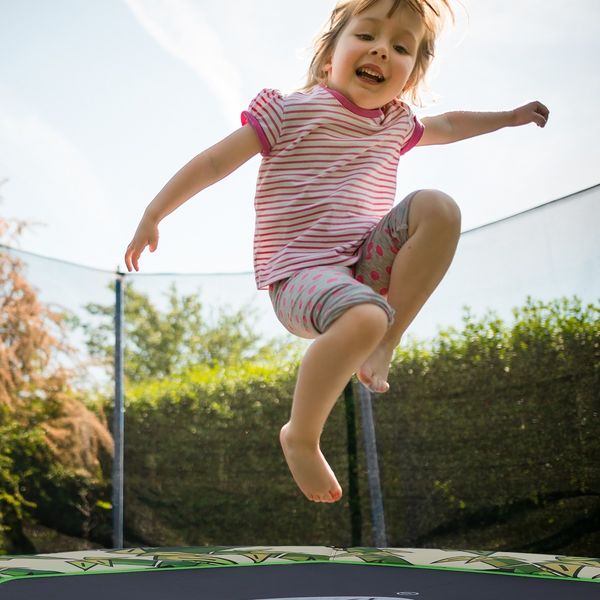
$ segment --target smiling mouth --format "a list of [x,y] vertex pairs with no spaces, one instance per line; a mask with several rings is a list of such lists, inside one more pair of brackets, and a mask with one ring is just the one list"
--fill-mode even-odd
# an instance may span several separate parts
[[361,78],[370,82],[381,83],[385,80],[384,76],[368,68],[358,68],[356,71],[356,75]]

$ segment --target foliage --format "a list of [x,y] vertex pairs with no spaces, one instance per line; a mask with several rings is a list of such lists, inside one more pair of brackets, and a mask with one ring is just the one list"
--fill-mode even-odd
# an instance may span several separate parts
[[[148,296],[136,290],[132,282],[126,282],[124,294],[124,365],[126,384],[134,384],[153,379],[164,379],[197,365],[205,365],[210,368],[218,366],[233,366],[245,361],[264,363],[282,355],[292,358],[295,352],[293,344],[276,340],[261,343],[261,336],[254,331],[250,307],[245,307],[233,312],[220,306],[215,323],[208,320],[197,294],[179,295],[175,283],[171,285],[167,298],[168,309],[162,312],[152,304]],[[111,367],[114,359],[114,306],[91,303],[85,307],[89,314],[101,318],[103,322],[99,325],[78,321],[86,335],[89,353]]]
[[[59,512],[66,508],[49,489],[56,484],[74,478],[85,479],[88,486],[103,488],[100,460],[110,457],[112,446],[110,434],[101,419],[84,407],[76,392],[70,385],[71,371],[62,366],[61,357],[73,357],[73,351],[65,341],[66,328],[64,315],[49,309],[38,301],[36,290],[26,281],[24,263],[6,247],[0,247],[0,440],[0,490],[0,552],[16,548],[25,551],[32,549],[23,532],[23,520],[38,518],[49,503]],[[17,239],[26,224],[9,222],[0,218],[0,242]]]
[[[389,400],[378,408],[378,444],[382,449],[383,477],[388,490],[386,505],[398,544],[474,546],[530,551],[588,552],[600,541],[592,523],[600,521],[600,480],[594,457],[600,452],[600,326],[598,304],[583,305],[577,297],[543,302],[528,298],[525,305],[513,311],[514,321],[510,326],[491,312],[478,321],[467,309],[461,330],[452,328],[442,331],[432,343],[414,343],[397,353],[391,375]],[[398,465],[393,460],[399,455],[405,457]]]
[[40,448],[39,429],[23,432],[20,425],[16,422],[7,418],[8,412],[6,407],[0,405],[0,437],[2,441],[0,449],[0,541],[7,536],[13,539],[13,544],[28,547],[21,529],[21,524],[28,510],[35,508],[35,504],[24,497],[21,489],[23,480],[31,474],[15,467],[17,462],[16,454],[33,454]]
[[[530,299],[514,312],[514,323],[508,325],[492,313],[478,320],[467,309],[462,328],[444,330],[431,342],[414,342],[397,351],[390,374],[391,392],[374,400],[378,450],[390,546],[473,547],[586,555],[600,544],[600,482],[596,459],[600,451],[600,331],[597,305],[584,305],[576,298],[542,302]],[[178,297],[175,287],[170,289],[166,313],[153,306],[148,298],[126,284],[126,352],[126,545],[350,544],[347,497],[334,505],[307,504],[293,482],[279,448],[278,431],[289,415],[298,361],[297,348],[260,342],[243,310],[230,315],[223,311],[210,323],[196,295]],[[0,552],[36,551],[23,526],[33,520],[67,535],[110,545],[109,469],[112,443],[106,423],[111,421],[112,398],[104,398],[106,416],[90,413],[59,358],[70,351],[63,334],[66,322],[85,327],[90,351],[110,365],[112,360],[113,306],[88,305],[90,315],[105,321],[100,327],[74,322],[42,305],[24,276],[24,265],[9,251],[0,254]],[[322,437],[323,450],[346,491],[349,465],[342,403],[335,406]],[[366,465],[361,455],[359,465],[361,514],[370,515]],[[370,544],[370,522],[363,519],[363,543]],[[10,226],[0,219],[0,240]]]
[[[598,306],[581,304],[576,298],[544,303],[531,300],[514,312],[515,322],[508,325],[491,313],[478,320],[467,310],[462,329],[443,330],[433,342],[414,343],[398,351],[390,374],[391,392],[375,398],[376,431],[389,545],[407,547],[471,547],[589,555],[600,541],[593,525],[600,520],[600,480],[595,464],[600,447],[598,393],[600,375]],[[166,545],[293,543],[349,545],[350,535],[347,498],[334,505],[315,506],[304,501],[292,481],[280,451],[277,431],[289,416],[296,367],[282,365],[229,368],[195,368],[169,380],[146,381],[128,389],[126,416],[126,524],[130,544]],[[342,404],[337,403],[321,438],[324,452],[347,491],[348,457]],[[359,466],[362,515],[370,515],[365,459],[362,454]],[[370,523],[365,518],[362,533],[365,545],[371,544]]]

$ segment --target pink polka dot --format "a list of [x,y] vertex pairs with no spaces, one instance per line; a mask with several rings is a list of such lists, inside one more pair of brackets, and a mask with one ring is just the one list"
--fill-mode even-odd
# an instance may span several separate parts
[[386,295],[388,292],[388,288],[384,288],[386,287],[379,289],[379,293],[382,295]]
[[305,272],[302,277],[301,279],[304,280],[308,277],[308,273]]
[[390,249],[391,249],[392,253],[396,254],[397,252],[398,254],[399,248],[394,245],[392,245]]
[[313,306],[312,300],[309,300],[307,304],[307,309],[310,310],[312,309],[312,304]]
[[375,281],[379,280],[380,278],[380,274],[376,271],[372,271],[370,274],[371,279]]
[[316,275],[311,279],[314,281],[315,281],[321,278],[322,277],[322,273],[320,273]]
[[334,297],[338,296],[341,292],[341,290],[336,290],[332,295],[332,297]]
[[333,277],[329,279],[328,278],[327,283],[331,283],[336,282],[338,278],[337,277]]
[[295,287],[293,284],[290,289],[291,292],[294,292]]
[[303,303],[302,301],[299,301],[298,305],[299,309],[302,309]]
[[317,287],[316,285],[313,285],[309,288],[308,293],[312,295],[315,291]]
[[356,278],[357,281],[361,283],[364,283],[364,277],[361,275],[357,275]]
[[320,311],[321,311],[322,307],[322,303],[318,303],[316,306],[317,310]]
[[371,241],[371,243],[369,243],[367,247],[367,251],[370,252],[372,251],[374,245]]
[[379,245],[377,245],[376,248],[376,252],[379,256],[383,256],[384,252],[383,253],[383,248]]
[[386,266],[386,269],[385,269],[388,274],[391,274],[392,268],[391,266]]
[[303,285],[301,285],[298,289],[298,293],[300,293],[304,290],[305,286]]

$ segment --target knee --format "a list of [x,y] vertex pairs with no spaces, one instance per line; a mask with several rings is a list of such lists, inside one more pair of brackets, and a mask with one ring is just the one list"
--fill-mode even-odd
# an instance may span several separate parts
[[376,304],[368,303],[364,303],[349,308],[345,315],[352,321],[352,326],[358,335],[379,339],[384,336],[389,326],[389,322],[388,317],[384,309]]
[[417,211],[421,221],[425,220],[430,223],[440,225],[447,229],[456,230],[459,234],[461,223],[461,212],[459,206],[453,198],[442,191],[432,189],[430,190],[423,190],[416,195],[413,201],[417,203]]

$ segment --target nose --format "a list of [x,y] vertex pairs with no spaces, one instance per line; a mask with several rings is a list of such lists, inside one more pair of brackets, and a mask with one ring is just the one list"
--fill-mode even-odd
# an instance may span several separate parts
[[370,50],[370,54],[374,56],[380,56],[382,60],[387,60],[388,56],[388,54],[387,50],[382,46],[378,46],[380,47],[373,48]]

